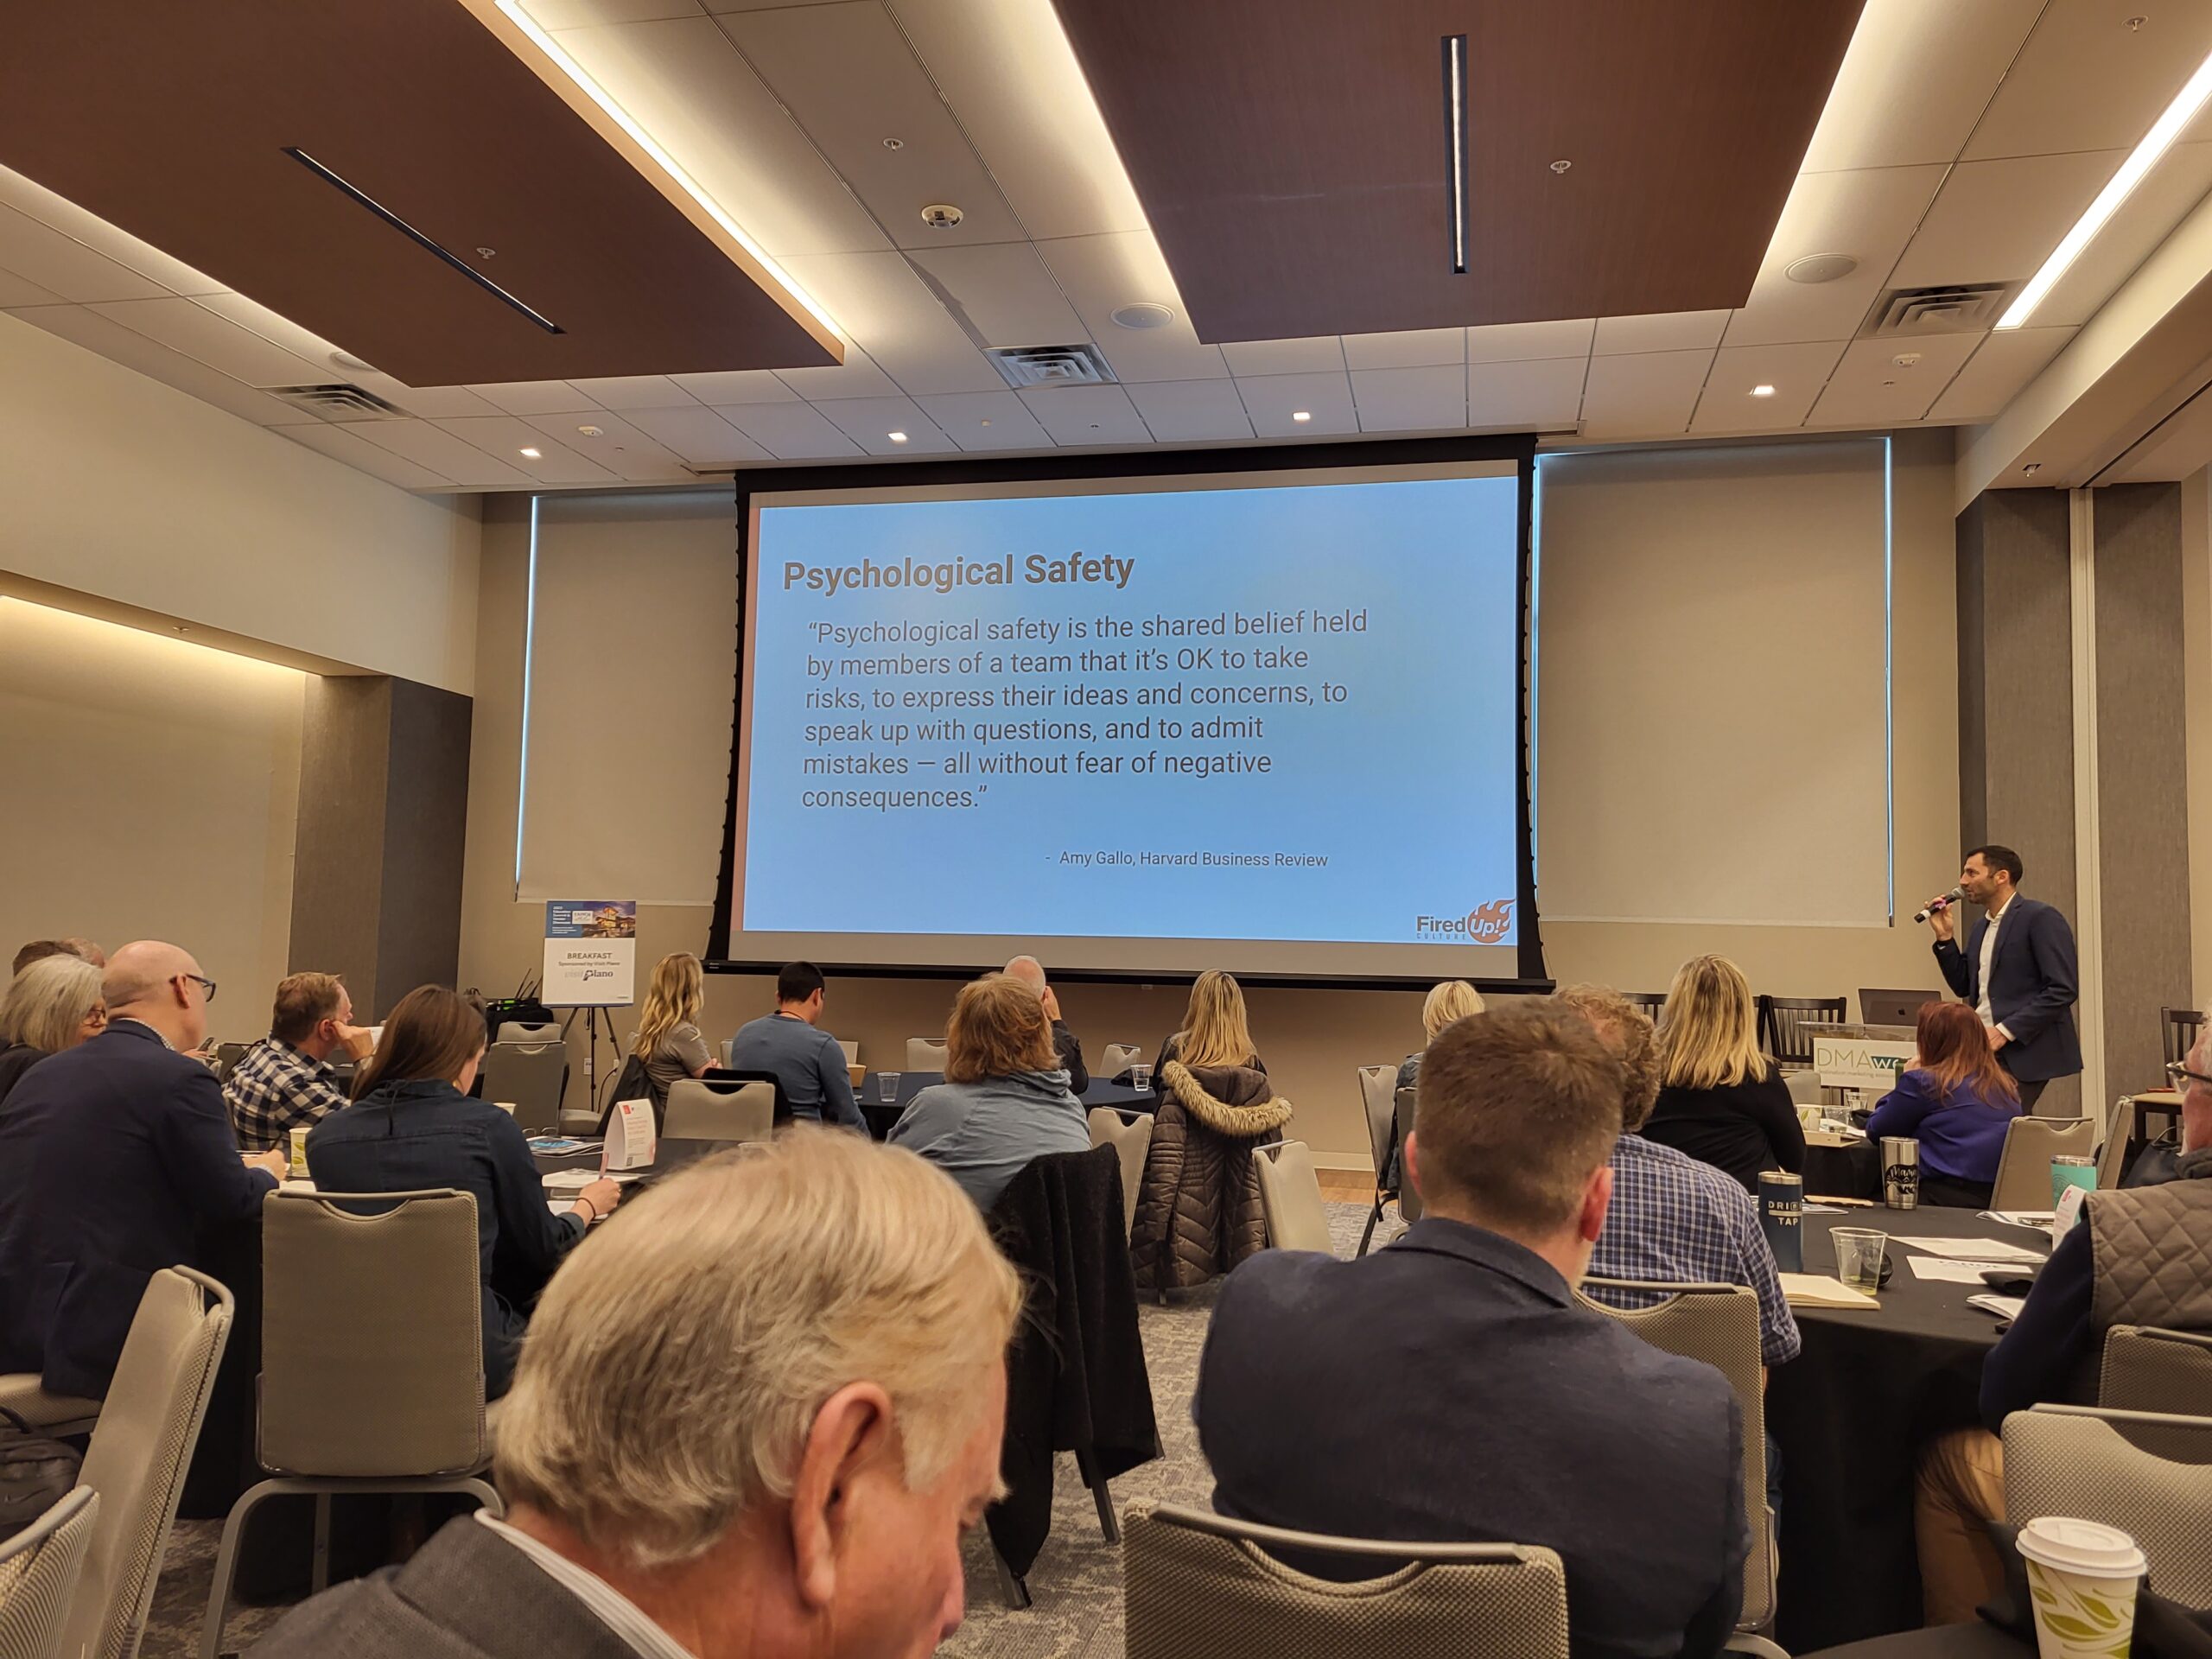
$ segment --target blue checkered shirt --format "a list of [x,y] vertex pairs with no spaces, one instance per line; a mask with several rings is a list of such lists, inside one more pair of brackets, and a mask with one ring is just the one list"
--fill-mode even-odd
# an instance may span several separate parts
[[262,1152],[285,1146],[290,1128],[309,1127],[346,1103],[333,1070],[272,1036],[254,1043],[238,1060],[223,1090],[242,1150]]
[[[1800,1332],[1785,1300],[1753,1200],[1733,1178],[1672,1147],[1630,1134],[1621,1136],[1610,1160],[1615,1179],[1611,1207],[1589,1268],[1591,1277],[1677,1283],[1732,1283],[1751,1286],[1759,1297],[1763,1358],[1770,1367],[1796,1357],[1802,1345]],[[1586,1294],[1605,1305],[1632,1309],[1661,1300],[1658,1293],[1626,1292],[1586,1284]]]

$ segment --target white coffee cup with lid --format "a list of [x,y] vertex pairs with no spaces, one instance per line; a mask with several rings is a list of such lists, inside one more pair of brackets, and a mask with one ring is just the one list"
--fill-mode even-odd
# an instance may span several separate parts
[[2017,1546],[2025,1563],[2041,1659],[2113,1659],[2130,1651],[2138,1585],[2147,1566],[2144,1554],[2126,1532],[2087,1520],[2047,1516],[2030,1521],[2018,1534]]

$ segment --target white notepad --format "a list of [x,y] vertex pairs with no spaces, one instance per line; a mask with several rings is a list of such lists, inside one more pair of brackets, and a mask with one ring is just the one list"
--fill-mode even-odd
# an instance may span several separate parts
[[1860,1309],[1876,1309],[1879,1305],[1874,1297],[1845,1286],[1834,1278],[1815,1274],[1783,1272],[1778,1275],[1787,1301],[1793,1306]]
[[2013,1261],[1996,1262],[1966,1261],[1913,1255],[1906,1258],[1916,1277],[1921,1280],[1980,1285],[1986,1283],[1982,1276],[1985,1268],[1998,1268],[2016,1271],[2022,1265]]
[[1990,1292],[1967,1298],[1967,1306],[1991,1313],[2001,1319],[2009,1320],[2017,1319],[2025,1305],[2025,1298],[2005,1296]]
[[1957,1239],[1892,1236],[1891,1242],[1942,1257],[1984,1262],[2040,1262],[2046,1254],[2024,1246],[1993,1239]]

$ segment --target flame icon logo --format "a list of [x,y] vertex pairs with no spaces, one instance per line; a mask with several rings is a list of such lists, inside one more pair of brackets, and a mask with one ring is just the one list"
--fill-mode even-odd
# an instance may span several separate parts
[[1511,929],[1514,899],[1501,899],[1491,901],[1468,912],[1465,924],[1467,936],[1471,943],[1496,943],[1503,940]]

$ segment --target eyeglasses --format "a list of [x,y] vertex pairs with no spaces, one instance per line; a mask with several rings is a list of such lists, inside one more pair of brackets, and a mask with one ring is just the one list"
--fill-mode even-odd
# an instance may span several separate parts
[[188,974],[177,976],[198,984],[203,988],[203,1001],[211,1005],[217,994],[217,982],[202,976]]
[[2168,1079],[2177,1084],[2185,1080],[2212,1085],[2212,1077],[2189,1069],[2186,1060],[2166,1063],[2164,1069]]

